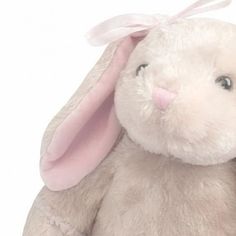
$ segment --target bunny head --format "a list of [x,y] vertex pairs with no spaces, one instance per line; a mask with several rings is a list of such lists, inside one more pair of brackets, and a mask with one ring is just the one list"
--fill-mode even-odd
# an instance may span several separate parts
[[158,154],[162,154],[168,157],[176,157],[187,163],[202,165],[216,164],[228,161],[236,156],[236,93],[235,89],[236,83],[236,71],[234,63],[236,59],[236,26],[214,20],[200,19],[180,20],[163,28],[158,27],[152,30],[135,48],[116,86],[115,101],[116,112],[119,120],[131,139],[147,151]]
[[102,160],[112,151],[122,130],[141,148],[149,152],[163,155],[167,158],[176,158],[184,162],[200,165],[207,165],[221,163],[233,159],[236,155],[236,93],[234,89],[236,85],[236,70],[234,64],[236,52],[236,29],[234,25],[214,20],[200,19],[179,19],[172,23],[160,25],[146,31],[138,27],[139,32],[125,37],[109,45],[100,60],[91,71],[73,96],[47,127],[42,143],[40,167],[42,177],[47,187],[53,190],[63,190],[74,186],[97,167]]

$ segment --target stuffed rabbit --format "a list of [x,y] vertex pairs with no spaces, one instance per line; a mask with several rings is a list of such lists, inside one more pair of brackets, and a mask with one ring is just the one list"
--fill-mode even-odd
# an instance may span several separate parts
[[187,19],[182,16],[169,23],[164,23],[138,34],[131,34],[110,44],[101,58],[69,102],[49,125],[42,142],[41,175],[46,185],[38,195],[29,214],[23,235],[30,236],[236,236],[236,155],[236,43],[236,26],[232,24],[210,19],[198,18]]

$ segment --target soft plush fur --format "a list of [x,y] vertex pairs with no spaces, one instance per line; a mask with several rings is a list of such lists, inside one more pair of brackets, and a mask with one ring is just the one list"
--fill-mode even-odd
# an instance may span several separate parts
[[[54,192],[44,187],[35,201],[28,218],[23,236],[142,236],[236,236],[236,151],[236,70],[235,66],[236,56],[236,25],[208,19],[187,19],[153,29],[137,46],[131,54],[116,86],[115,93],[115,104],[116,114],[122,127],[122,131],[113,149],[101,164],[74,187],[63,191]],[[107,50],[101,60],[69,103],[49,127],[43,148],[44,153],[53,135],[53,131],[74,108],[106,68],[118,45],[113,43]],[[157,87],[165,88],[177,94],[173,101],[165,111],[158,110],[153,101],[153,89]],[[222,75],[230,76],[235,86],[229,91],[224,89],[216,82],[216,78]],[[149,64],[137,76],[136,71],[140,64]]]

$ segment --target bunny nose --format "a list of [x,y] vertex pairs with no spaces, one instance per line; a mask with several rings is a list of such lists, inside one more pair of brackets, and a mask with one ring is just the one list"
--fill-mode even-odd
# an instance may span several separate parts
[[157,87],[157,88],[154,89],[153,94],[153,99],[154,103],[157,107],[159,109],[163,111],[166,110],[169,105],[174,99],[176,97],[176,93],[171,92],[165,89]]

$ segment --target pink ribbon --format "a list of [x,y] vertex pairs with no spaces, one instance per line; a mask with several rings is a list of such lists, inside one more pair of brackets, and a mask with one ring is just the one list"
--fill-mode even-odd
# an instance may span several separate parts
[[188,7],[179,13],[173,16],[168,17],[164,17],[160,15],[131,14],[127,14],[116,16],[103,22],[99,24],[93,28],[87,33],[86,37],[88,41],[91,45],[98,46],[104,45],[123,38],[129,35],[136,33],[149,31],[152,28],[164,23],[172,23],[181,18],[186,18],[191,16],[226,7],[233,1],[231,0],[198,0],[193,4]]

